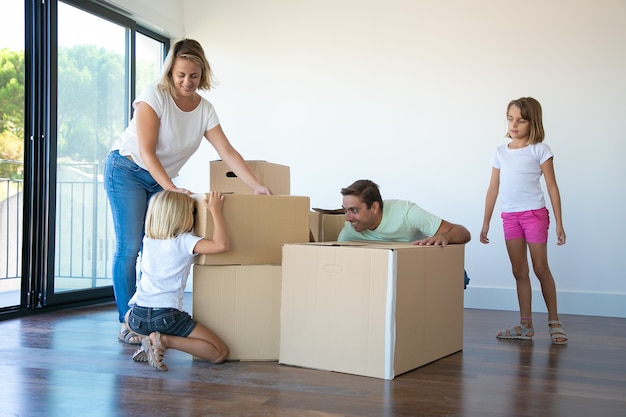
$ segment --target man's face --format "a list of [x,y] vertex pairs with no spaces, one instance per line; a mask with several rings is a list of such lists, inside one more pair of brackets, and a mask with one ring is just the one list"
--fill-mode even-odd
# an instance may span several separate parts
[[343,202],[342,206],[345,211],[346,218],[352,225],[355,231],[360,232],[367,229],[374,230],[380,223],[382,215],[380,211],[380,206],[378,202],[374,202],[371,208],[368,209],[366,204],[361,201],[359,197],[351,195],[343,196]]

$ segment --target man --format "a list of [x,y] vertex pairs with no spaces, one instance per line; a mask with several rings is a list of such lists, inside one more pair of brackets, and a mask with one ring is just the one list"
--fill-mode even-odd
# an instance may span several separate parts
[[[469,242],[471,238],[469,231],[463,226],[451,223],[426,211],[413,202],[402,200],[389,200],[383,201],[377,184],[369,180],[358,180],[340,191],[343,196],[342,206],[345,211],[346,222],[338,237],[337,241],[348,241],[365,240],[411,242],[415,245],[432,245],[463,244]],[[466,273],[464,277],[465,287],[469,281]]]
[[411,242],[416,245],[439,245],[443,246],[454,243],[463,244],[469,242],[471,238],[469,231],[463,226],[451,223],[424,210],[416,204],[406,200],[389,200],[383,201],[377,184],[369,180],[359,180],[340,191],[343,196],[343,202],[342,206],[346,214],[346,221],[350,223],[345,225],[338,237],[338,241],[361,240],[392,241]]

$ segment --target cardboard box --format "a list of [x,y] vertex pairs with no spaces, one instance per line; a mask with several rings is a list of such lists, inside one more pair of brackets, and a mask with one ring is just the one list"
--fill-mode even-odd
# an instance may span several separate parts
[[345,223],[345,214],[334,214],[312,211],[309,218],[311,234],[315,242],[319,242],[336,241],[340,232],[343,228]]
[[194,319],[206,326],[218,335],[229,348],[228,360],[278,360],[280,325],[281,267],[272,265],[218,266],[194,265],[193,272],[194,277],[193,300],[192,306]]
[[[245,162],[261,183],[270,189],[274,195],[290,195],[290,169],[288,166],[276,164],[258,160],[245,161]],[[246,194],[253,194],[253,192],[244,182],[240,180],[230,168],[222,160],[210,161],[210,189],[219,191],[223,193],[228,192]]]
[[[309,197],[299,196],[274,196],[235,194],[225,194],[223,211],[230,243],[229,251],[219,254],[197,256],[194,263],[205,265],[226,265],[281,264],[282,252],[282,244],[288,243],[310,242],[309,221],[310,201]],[[197,235],[211,238],[213,233],[213,222],[210,214],[203,205],[202,201],[206,196],[200,194],[197,198],[197,211],[194,229]]]
[[330,243],[288,244],[283,247],[281,319],[281,333],[279,363],[284,364],[388,379],[461,350],[463,346],[463,297],[464,245],[430,246],[416,246],[406,243],[344,242]]

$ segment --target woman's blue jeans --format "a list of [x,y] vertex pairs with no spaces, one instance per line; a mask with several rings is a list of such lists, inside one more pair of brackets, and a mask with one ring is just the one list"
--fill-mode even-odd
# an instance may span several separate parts
[[107,157],[104,170],[104,184],[110,205],[116,238],[112,269],[113,286],[119,317],[120,324],[124,321],[124,317],[129,308],[128,303],[136,289],[137,269],[137,260],[139,255],[144,234],[144,223],[148,202],[151,196],[162,189],[147,170],[142,169],[130,159],[120,155],[118,151],[111,151]]

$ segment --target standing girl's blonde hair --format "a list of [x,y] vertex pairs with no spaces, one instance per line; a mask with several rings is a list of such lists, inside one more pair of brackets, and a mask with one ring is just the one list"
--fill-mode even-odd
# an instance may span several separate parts
[[[542,109],[540,103],[535,99],[531,97],[524,97],[510,101],[507,107],[507,119],[512,106],[519,108],[522,118],[529,122],[530,131],[529,132],[528,143],[531,144],[543,142],[545,136],[542,119]],[[505,136],[508,138],[512,138],[508,130]]]

